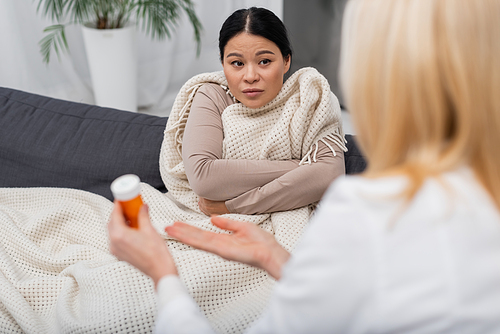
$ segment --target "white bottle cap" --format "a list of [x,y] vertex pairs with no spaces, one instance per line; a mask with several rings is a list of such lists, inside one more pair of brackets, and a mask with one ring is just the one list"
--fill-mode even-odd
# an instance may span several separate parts
[[140,194],[140,179],[137,175],[131,174],[128,174],[121,176],[114,180],[111,185],[111,190],[115,199],[121,201],[127,201],[132,199],[136,197]]

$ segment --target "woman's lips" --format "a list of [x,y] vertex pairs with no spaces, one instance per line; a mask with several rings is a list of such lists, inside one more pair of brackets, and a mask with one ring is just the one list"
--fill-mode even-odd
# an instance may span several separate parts
[[250,88],[252,89],[244,89],[242,92],[248,97],[255,97],[259,95],[264,91],[260,89]]

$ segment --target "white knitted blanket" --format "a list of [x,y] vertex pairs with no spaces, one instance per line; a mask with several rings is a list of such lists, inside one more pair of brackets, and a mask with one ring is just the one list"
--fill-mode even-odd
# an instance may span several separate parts
[[[153,284],[149,279],[130,265],[116,260],[109,252],[106,226],[113,204],[101,196],[78,190],[47,188],[0,189],[0,332],[53,333],[143,333],[152,331],[157,310]],[[222,72],[197,75],[184,85],[177,97],[168,122],[160,155],[160,171],[169,192],[166,196],[148,185],[143,183],[142,196],[149,205],[153,225],[166,240],[178,267],[180,275],[189,291],[216,330],[223,333],[240,333],[260,315],[273,287],[274,280],[261,270],[245,265],[223,260],[211,254],[193,249],[169,238],[164,231],[165,226],[179,219],[208,230],[218,231],[198,209],[198,199],[189,186],[181,159],[182,137],[193,96],[202,83],[212,82],[227,86]],[[315,69],[305,68],[292,75],[276,98],[264,107],[250,110],[239,103],[230,106],[223,112],[224,138],[224,159],[302,159],[305,164],[314,160],[315,144],[319,141],[332,142],[345,149],[340,120],[340,108],[325,79]],[[313,212],[310,206],[291,211],[249,216],[232,214],[228,216],[234,219],[252,222],[271,232],[284,247],[291,251]]]

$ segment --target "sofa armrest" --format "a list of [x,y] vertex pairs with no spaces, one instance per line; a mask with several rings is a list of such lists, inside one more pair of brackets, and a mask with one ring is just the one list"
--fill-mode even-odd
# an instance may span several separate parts
[[166,191],[159,172],[159,154],[167,118],[141,114],[60,100],[6,88],[0,88],[0,123],[2,127],[0,134],[0,187],[60,187],[80,189],[95,193],[112,200],[112,195],[109,188],[111,182],[118,176],[129,173],[137,174],[141,180],[162,191]]
[[357,174],[362,172],[366,169],[367,165],[366,160],[359,149],[354,135],[347,134],[345,137],[347,141],[346,146],[348,150],[344,155],[345,161],[346,174]]

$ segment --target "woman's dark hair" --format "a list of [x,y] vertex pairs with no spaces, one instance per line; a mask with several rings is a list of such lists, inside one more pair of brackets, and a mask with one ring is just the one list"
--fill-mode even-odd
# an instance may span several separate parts
[[280,50],[283,57],[285,58],[292,55],[292,51],[286,27],[280,19],[270,10],[263,8],[252,7],[247,9],[241,9],[236,11],[229,16],[223,24],[219,34],[219,48],[221,61],[223,61],[224,51],[226,45],[230,39],[243,32],[263,37],[275,43]]

